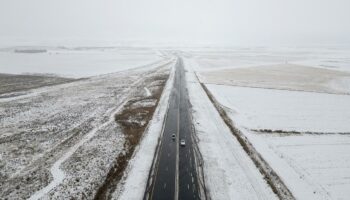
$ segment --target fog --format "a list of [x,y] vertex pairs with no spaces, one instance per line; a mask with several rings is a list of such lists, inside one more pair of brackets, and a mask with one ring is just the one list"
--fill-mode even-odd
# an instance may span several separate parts
[[195,0],[92,0],[0,0],[0,43],[10,43],[23,44],[28,43],[43,44],[52,42],[61,43],[72,41],[93,41],[109,43],[125,43],[183,45],[304,45],[315,44],[319,45],[338,44],[350,44],[350,0],[344,0]]

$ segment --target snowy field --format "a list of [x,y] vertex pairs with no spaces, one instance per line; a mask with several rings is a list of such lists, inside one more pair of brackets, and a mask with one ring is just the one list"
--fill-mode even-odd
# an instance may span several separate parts
[[350,182],[349,178],[350,170],[350,135],[328,134],[323,135],[313,134],[307,134],[283,136],[276,134],[268,134],[252,132],[243,130],[245,134],[259,152],[281,178],[297,199],[313,199],[317,200],[322,199],[341,199],[346,200],[350,195]]
[[350,94],[350,73],[346,72],[327,69],[291,64],[279,64],[277,65],[268,65],[251,67],[219,70],[199,73],[200,78],[202,82],[215,84],[239,86],[245,87],[266,88],[285,90],[316,92],[335,94]]
[[225,107],[231,118],[263,157],[278,174],[297,199],[346,199],[350,195],[349,191],[350,183],[348,176],[350,169],[350,158],[349,154],[350,148],[350,96],[320,93],[304,92],[254,88],[211,85],[207,86],[220,103]]
[[93,198],[97,190],[104,181],[117,156],[125,152],[128,147],[123,133],[120,127],[115,121],[114,117],[123,107],[126,101],[138,97],[148,98],[157,88],[157,77],[163,76],[169,73],[169,67],[170,59],[165,59],[154,64],[147,64],[140,68],[121,71],[116,73],[95,76],[69,83],[52,86],[48,86],[30,90],[23,94],[0,99],[0,166],[1,170],[0,177],[0,196],[8,199],[27,198],[37,199],[41,197],[59,199],[71,197],[80,199],[88,197]]
[[[153,63],[162,59],[159,55],[157,51],[148,48],[116,47],[77,47],[73,48],[59,47],[11,47],[0,49],[0,73],[18,74],[27,73],[45,73],[54,74],[62,76],[78,78],[115,72],[137,67],[147,64]],[[16,51],[16,50],[41,49],[46,50],[46,52],[40,53],[18,53]]]
[[[297,199],[347,199],[350,195],[349,191],[350,183],[348,175],[350,171],[350,158],[348,153],[350,149],[350,99],[349,92],[350,84],[349,77],[350,65],[349,61],[350,55],[347,49],[296,49],[288,53],[282,51],[274,53],[266,50],[250,51],[229,54],[235,56],[227,56],[227,52],[219,52],[209,58],[204,58],[203,52],[199,52],[192,57],[195,61],[192,65],[200,79],[208,88],[233,121],[277,174]],[[257,63],[248,63],[249,57],[243,55],[250,55],[251,61]]]
[[235,87],[231,86],[206,84],[208,88],[217,99],[224,107],[228,108],[235,122],[244,128],[256,130],[275,130],[321,133],[350,133],[350,95],[342,95],[322,93],[293,91],[269,89],[242,87]]
[[319,68],[334,69],[350,72],[350,47],[346,46],[341,46],[329,47],[322,46],[318,47],[270,47],[232,48],[224,48],[220,49],[216,48],[197,49],[187,50],[187,53],[197,60],[198,66],[194,68],[197,71],[209,71],[221,69],[229,69],[246,67],[268,65],[284,64],[286,63],[310,66]]

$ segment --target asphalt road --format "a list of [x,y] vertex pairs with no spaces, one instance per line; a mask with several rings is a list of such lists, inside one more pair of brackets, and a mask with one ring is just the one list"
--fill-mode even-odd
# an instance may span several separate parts
[[[182,200],[193,199],[200,199],[196,168],[193,147],[192,148],[193,143],[191,135],[191,123],[189,113],[189,105],[188,94],[186,88],[185,72],[181,58],[179,58],[176,65],[176,69],[173,89],[171,93],[168,111],[163,134],[161,141],[161,145],[158,151],[158,159],[154,167],[155,172],[151,184],[152,188],[147,195],[149,199],[160,200],[165,200],[178,199]],[[181,139],[185,139],[186,145],[181,147],[179,143]],[[176,134],[176,140],[172,139],[172,134]]]

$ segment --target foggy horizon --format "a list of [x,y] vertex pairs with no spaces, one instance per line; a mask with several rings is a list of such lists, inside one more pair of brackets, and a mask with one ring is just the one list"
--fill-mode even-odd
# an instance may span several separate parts
[[19,45],[76,44],[87,45],[95,43],[100,44],[123,44],[192,46],[238,46],[315,45],[350,45],[350,25],[349,21],[350,17],[348,10],[350,2],[345,0],[333,0],[286,1],[268,0],[264,1],[254,0],[245,1],[241,0],[219,0],[214,2],[194,0],[188,1],[181,0],[176,2],[156,0],[146,1],[109,0],[99,1],[94,0],[58,1],[32,0],[28,1],[12,0],[2,0],[0,4],[0,44],[11,45]]

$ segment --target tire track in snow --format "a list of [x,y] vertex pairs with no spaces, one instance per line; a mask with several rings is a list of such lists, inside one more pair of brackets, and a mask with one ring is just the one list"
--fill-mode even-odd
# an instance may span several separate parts
[[41,198],[61,183],[62,183],[65,177],[65,175],[64,171],[60,169],[61,164],[64,162],[74,154],[78,148],[88,141],[95,135],[97,131],[102,129],[112,122],[114,122],[114,117],[123,107],[127,102],[128,101],[126,101],[133,90],[129,90],[129,89],[143,81],[145,79],[141,79],[136,82],[130,87],[125,89],[128,91],[128,92],[121,101],[123,103],[113,110],[113,108],[107,111],[108,112],[113,112],[110,116],[108,121],[94,128],[89,132],[77,143],[73,146],[61,157],[54,163],[50,170],[50,174],[51,173],[53,177],[53,181],[52,181],[46,186],[40,190],[36,191],[28,200],[37,200]]
[[63,181],[65,177],[65,173],[64,172],[60,167],[63,162],[64,162],[74,154],[78,148],[88,141],[95,135],[97,131],[102,129],[114,121],[114,117],[117,112],[124,106],[127,101],[126,100],[125,102],[126,98],[125,96],[122,102],[124,102],[114,110],[110,116],[108,121],[98,126],[93,129],[88,133],[77,143],[73,146],[61,157],[54,163],[50,170],[51,173],[53,177],[53,181],[50,182],[50,184],[38,191],[33,194],[29,199],[30,200],[37,200],[39,199],[49,192]]

